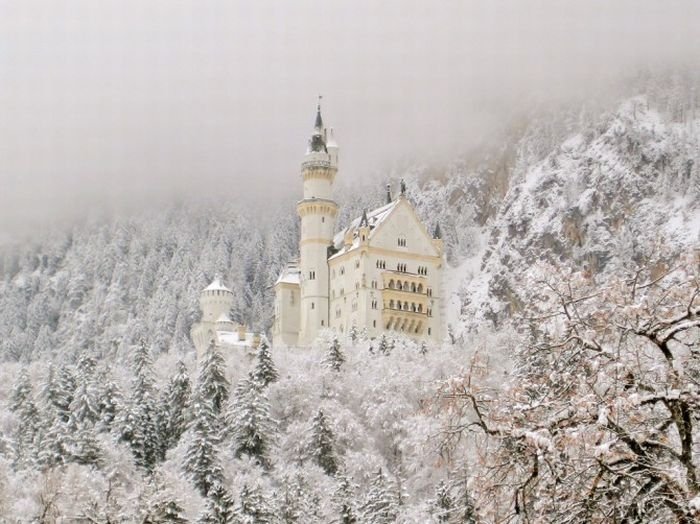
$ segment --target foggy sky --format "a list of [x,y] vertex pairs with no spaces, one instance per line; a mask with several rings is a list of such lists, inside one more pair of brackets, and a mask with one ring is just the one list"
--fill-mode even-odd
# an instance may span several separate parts
[[287,191],[300,193],[299,165],[313,121],[317,94],[322,93],[324,120],[337,131],[343,180],[363,179],[406,156],[440,158],[468,149],[534,100],[561,99],[601,92],[633,68],[698,62],[700,47],[700,1],[485,0],[477,1],[335,0],[315,1],[101,0],[0,0],[0,236],[104,207],[137,208],[150,199],[225,195],[253,200]]

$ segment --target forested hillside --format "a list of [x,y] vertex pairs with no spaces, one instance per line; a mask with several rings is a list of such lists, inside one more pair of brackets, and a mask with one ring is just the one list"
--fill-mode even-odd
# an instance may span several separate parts
[[0,516],[12,522],[51,522],[59,516],[93,522],[437,522],[693,522],[700,513],[700,490],[696,465],[700,320],[700,121],[692,82],[678,78],[662,82],[647,80],[629,96],[600,108],[573,106],[534,114],[477,153],[442,165],[415,165],[394,171],[367,187],[338,181],[339,225],[384,201],[386,184],[404,178],[419,214],[431,228],[439,222],[446,242],[448,268],[443,290],[450,327],[444,344],[435,348],[405,340],[351,338],[335,341],[329,332],[310,349],[265,348],[254,356],[222,355],[212,349],[196,363],[188,329],[198,317],[198,293],[218,273],[234,292],[233,319],[265,332],[272,321],[272,286],[281,267],[297,253],[298,228],[292,195],[263,210],[235,200],[185,202],[142,213],[96,219],[41,235],[20,246],[5,245],[0,256]]

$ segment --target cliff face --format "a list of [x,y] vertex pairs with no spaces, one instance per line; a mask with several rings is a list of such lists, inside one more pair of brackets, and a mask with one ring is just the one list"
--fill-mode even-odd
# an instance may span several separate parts
[[514,180],[487,232],[488,242],[480,261],[480,271],[463,281],[461,323],[467,329],[474,328],[485,322],[496,325],[522,310],[530,298],[526,283],[547,276],[541,273],[542,262],[586,273],[595,279],[604,279],[610,272],[630,269],[650,258],[659,258],[669,265],[682,253],[700,247],[700,120],[690,113],[678,118],[656,109],[642,96],[625,101],[615,112],[606,115],[596,124],[568,137],[542,160],[526,169],[520,179]]

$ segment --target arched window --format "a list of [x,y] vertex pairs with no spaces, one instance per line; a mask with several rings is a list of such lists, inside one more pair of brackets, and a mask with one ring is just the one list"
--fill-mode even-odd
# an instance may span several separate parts
[[416,285],[417,284],[413,283],[411,285],[411,291],[415,293],[417,288],[416,289]]
[[390,309],[394,309],[395,304],[393,299],[389,301],[389,307]]
[[388,286],[390,289],[394,289],[395,283],[394,285],[394,280],[392,280],[394,279],[390,280]]

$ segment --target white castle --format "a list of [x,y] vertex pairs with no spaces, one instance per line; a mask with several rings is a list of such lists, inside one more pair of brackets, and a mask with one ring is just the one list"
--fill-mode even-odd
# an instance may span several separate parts
[[229,315],[234,303],[234,295],[232,291],[222,284],[220,277],[216,277],[212,283],[203,290],[200,295],[200,308],[202,315],[201,320],[192,326],[190,334],[196,349],[198,358],[202,357],[210,344],[214,344],[218,347],[224,349],[241,349],[246,354],[252,355],[260,342],[260,335],[248,332],[244,324],[236,324],[231,320]]
[[354,329],[372,338],[388,332],[405,334],[417,339],[438,341],[442,339],[441,287],[444,254],[439,225],[431,235],[406,197],[403,181],[399,197],[393,199],[387,187],[387,204],[373,211],[366,211],[346,228],[336,234],[335,229],[338,206],[333,199],[333,185],[338,169],[338,148],[332,129],[328,132],[324,127],[319,104],[313,132],[301,168],[303,183],[303,199],[296,205],[301,221],[300,255],[298,261],[290,262],[277,280],[275,286],[275,317],[272,333],[275,345],[310,345],[322,330],[328,329],[347,334]]

